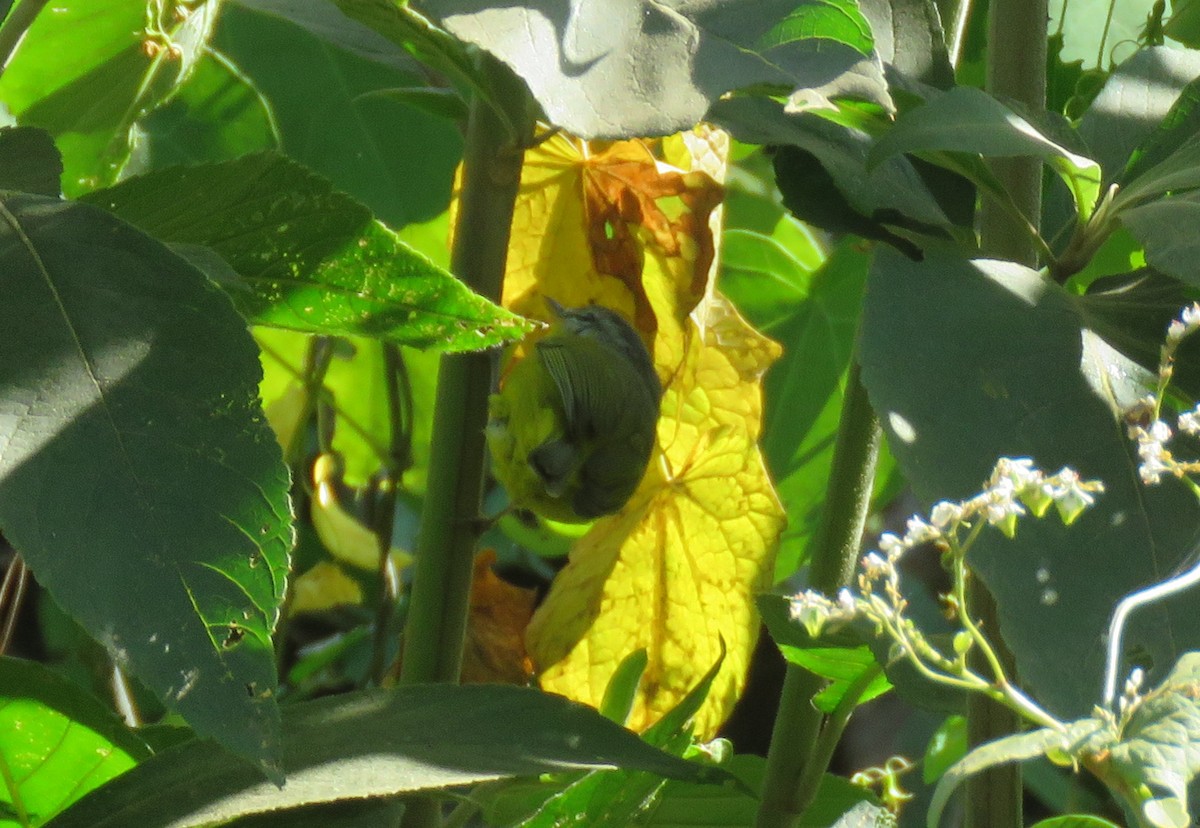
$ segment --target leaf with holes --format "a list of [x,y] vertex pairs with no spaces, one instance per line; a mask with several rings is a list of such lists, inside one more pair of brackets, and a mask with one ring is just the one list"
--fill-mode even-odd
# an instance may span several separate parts
[[268,767],[278,748],[272,632],[284,591],[291,540],[288,472],[257,400],[259,369],[255,344],[225,295],[161,244],[92,206],[18,194],[0,199],[0,422],[0,529],[61,606],[197,730]]

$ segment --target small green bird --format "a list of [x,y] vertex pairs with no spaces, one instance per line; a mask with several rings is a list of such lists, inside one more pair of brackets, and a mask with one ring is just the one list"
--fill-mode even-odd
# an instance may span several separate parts
[[496,394],[489,397],[489,421],[486,434],[495,472],[514,505],[559,522],[580,523],[620,511],[643,478],[655,442],[662,388],[646,347],[630,324],[614,311],[601,306],[567,309],[547,299],[556,318],[549,333],[535,344],[531,352],[513,367]]

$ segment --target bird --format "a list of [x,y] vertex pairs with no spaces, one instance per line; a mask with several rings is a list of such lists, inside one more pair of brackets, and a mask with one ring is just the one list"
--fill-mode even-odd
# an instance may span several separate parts
[[584,523],[621,511],[643,478],[655,444],[663,390],[646,345],[631,324],[613,309],[598,305],[569,309],[547,298],[553,318],[550,328],[503,377],[498,391],[489,397],[486,433],[495,478],[505,487],[513,506],[562,523]]

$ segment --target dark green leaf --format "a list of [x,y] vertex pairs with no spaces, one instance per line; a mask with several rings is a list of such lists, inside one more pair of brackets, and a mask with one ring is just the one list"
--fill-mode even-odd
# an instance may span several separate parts
[[525,321],[474,294],[457,279],[399,241],[386,227],[372,220],[366,208],[330,187],[328,182],[281,156],[268,153],[246,156],[235,161],[164,170],[128,180],[86,197],[162,240],[173,243],[211,246],[240,278],[231,284],[229,272],[211,265],[211,258],[193,260],[228,291],[240,311],[253,323],[324,334],[368,336],[420,347],[435,345],[446,350],[477,350],[520,337],[529,327]]
[[92,206],[33,196],[13,196],[0,202],[0,354],[0,527],[58,603],[200,733],[217,738],[239,754],[267,763],[277,752],[273,629],[285,584],[291,539],[288,473],[257,401],[258,351],[228,299],[196,271],[157,242]]
[[60,197],[63,162],[51,136],[42,129],[27,127],[7,127],[0,130],[0,190],[19,191],[55,197]]
[[[225,7],[213,41],[269,102],[286,154],[332,181],[336,188],[366,205],[378,218],[394,228],[442,214],[449,202],[455,169],[461,157],[462,137],[458,125],[397,100],[370,95],[379,90],[425,84],[425,74],[408,70],[393,43],[371,46],[366,57],[361,47],[348,52],[343,39],[330,44],[304,28],[304,19],[296,22],[241,6]],[[388,0],[370,0],[370,4],[393,16],[397,14],[396,5]],[[341,15],[327,3],[277,1],[288,7],[329,6],[329,13]]]
[[[645,1],[614,6],[604,0],[586,0],[573,6],[526,6],[478,0],[435,0],[424,4],[449,32],[496,55],[524,79],[551,122],[583,137],[622,137],[667,134],[691,127],[705,116],[706,109],[727,91],[763,85],[800,92],[797,97],[823,100],[842,93],[890,106],[879,68],[867,59],[872,47],[869,25],[853,0],[761,0],[752,4],[722,0],[698,7],[676,1],[665,5]],[[343,7],[365,4],[369,0],[344,0]]]
[[[813,216],[829,215],[834,224],[828,228],[837,232],[862,226],[864,217],[873,225],[888,225],[943,236],[952,225],[912,165],[904,158],[893,158],[870,170],[866,162],[873,140],[860,130],[839,126],[810,113],[788,114],[780,103],[764,98],[736,98],[717,103],[709,117],[732,132],[739,140],[768,145],[792,145],[794,154],[778,184],[785,197],[789,194]],[[814,159],[833,182],[832,188],[804,178],[815,171],[810,159]],[[815,193],[837,202],[838,206],[822,210]]]
[[496,685],[456,686],[417,686],[337,696],[293,705],[285,709],[283,765],[288,785],[278,788],[210,742],[193,742],[153,757],[115,782],[82,800],[52,823],[53,828],[109,828],[206,825],[240,816],[319,803],[437,789],[516,776],[602,767],[620,767],[677,779],[720,782],[730,777],[722,770],[685,761],[655,749],[587,707],[531,689]]
[[309,0],[235,0],[237,5],[273,17],[302,28],[320,40],[336,48],[379,65],[418,72],[421,68],[408,52],[362,23],[346,16],[332,2],[313,2]]
[[[1156,372],[1168,324],[1179,315],[1181,309],[1200,297],[1200,293],[1176,280],[1148,268],[1133,272],[1104,277],[1093,282],[1085,295],[1071,298],[1087,328],[1095,332],[1107,342],[1147,371]],[[1173,384],[1190,396],[1200,399],[1200,339],[1190,337],[1184,340],[1177,353]]]
[[237,819],[223,824],[223,828],[395,828],[402,823],[405,806],[404,800],[380,799],[350,800],[315,805],[275,812],[270,812]]
[[1148,265],[1193,287],[1200,287],[1200,236],[1195,232],[1200,225],[1200,190],[1180,195],[1164,197],[1121,212],[1120,221],[1145,249],[1145,258]]
[[0,755],[0,767],[4,768],[5,785],[0,786],[0,809],[20,824],[42,824],[92,789],[121,774],[151,754],[147,747],[103,703],[39,664],[11,658],[0,658]]
[[199,58],[217,15],[217,2],[194,4],[186,16],[173,15],[174,5],[160,4],[148,7],[137,3],[114,3],[107,0],[64,0],[55,4],[53,13],[39,14],[0,79],[0,98],[22,125],[42,127],[54,136],[64,159],[63,191],[70,196],[115,182],[131,152],[132,132],[138,117],[160,105],[190,72]]
[[949,88],[954,82],[953,70],[949,61],[945,36],[936,6],[931,0],[860,0],[861,10],[870,23],[876,53],[882,61],[909,78],[939,89]]
[[[1200,53],[1162,47],[1152,47],[1138,52],[1114,69],[1101,91],[1080,121],[1079,133],[1104,171],[1106,181],[1121,180],[1127,182],[1137,175],[1139,168],[1147,168],[1163,158],[1167,134],[1180,134],[1177,130],[1167,129],[1164,121],[1187,84],[1200,74]],[[1148,146],[1135,154],[1136,150],[1155,132],[1154,150]],[[1127,164],[1132,161],[1133,165],[1123,174]]]
[[[880,251],[868,282],[861,351],[864,380],[902,469],[924,503],[965,498],[978,491],[999,456],[1028,457],[1052,473],[1067,464],[1086,478],[1102,479],[1106,489],[1095,505],[1069,528],[1052,518],[1023,520],[1013,542],[990,530],[981,535],[970,560],[999,601],[1002,636],[1017,656],[1019,673],[1042,702],[1061,715],[1080,715],[1090,711],[1100,691],[1103,656],[1095,643],[1107,629],[1109,613],[1119,598],[1169,571],[1190,550],[1200,509],[1190,492],[1172,484],[1146,488],[1138,478],[1136,457],[1116,413],[1143,396],[1150,375],[1092,331],[1073,297],[1034,272],[1010,263],[964,260],[950,253],[928,256],[920,265]],[[1134,637],[1160,671],[1176,659],[1177,649],[1200,643],[1200,616],[1181,603],[1148,611],[1135,622]]]
[[248,78],[226,59],[221,59],[212,54],[204,54],[189,77],[167,103],[142,119],[138,124],[139,136],[133,155],[125,171],[126,175],[135,175],[174,165],[231,160],[248,153],[282,148],[282,138],[271,105],[252,85]]
[[1118,216],[1125,210],[1145,203],[1174,191],[1179,192],[1200,188],[1200,135],[1193,135],[1160,162],[1152,166],[1140,168],[1136,178],[1131,179],[1123,189],[1118,191],[1112,202],[1113,209]]
[[465,123],[468,115],[468,106],[462,96],[455,90],[420,87],[397,87],[366,93],[359,96],[359,100],[377,99],[395,101],[424,111],[436,116],[450,120]]
[[[1119,180],[1125,187],[1165,160],[1173,153],[1200,133],[1200,67],[1200,56],[1189,52],[1185,56],[1173,58],[1170,65],[1175,75],[1173,82],[1167,81],[1167,95],[1175,94],[1168,103],[1160,98],[1155,102],[1157,106],[1148,113],[1151,117],[1158,115],[1156,119],[1147,119],[1144,137],[1130,154]],[[1161,112],[1163,104],[1169,104],[1169,111]]]
[[967,724],[965,716],[951,715],[939,726],[932,736],[926,749],[922,770],[923,781],[927,784],[933,783],[941,777],[949,767],[963,758],[967,752],[968,746]]
[[1100,185],[1100,168],[1095,162],[1074,153],[1044,135],[1028,122],[984,92],[970,87],[956,87],[903,114],[892,129],[870,150],[869,163],[873,168],[896,154],[942,151],[973,154],[989,157],[1031,156],[1041,159],[1059,174],[1071,190],[1079,214],[1086,219],[1096,203]]
[[835,180],[825,168],[817,156],[805,149],[793,145],[776,148],[774,158],[777,182],[785,205],[800,221],[836,234],[851,234],[889,244],[910,258],[919,260],[922,254],[920,248],[912,242],[896,234],[882,223],[860,212],[852,206],[839,189]]
[[1090,815],[1075,814],[1055,817],[1037,822],[1032,828],[1120,828],[1117,825],[1105,819]]

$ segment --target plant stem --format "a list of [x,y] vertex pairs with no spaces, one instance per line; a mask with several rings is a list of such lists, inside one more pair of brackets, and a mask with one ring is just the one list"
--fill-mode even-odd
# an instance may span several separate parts
[[27,31],[43,8],[47,5],[48,0],[22,0],[11,11],[0,27],[0,73],[5,69]]
[[[419,532],[399,680],[403,684],[459,681],[468,613],[474,551],[478,539],[486,459],[484,431],[493,371],[490,353],[467,353],[442,356],[435,402],[429,476]],[[531,137],[533,126],[525,85],[500,63],[481,54],[481,66],[495,86],[504,86],[513,113],[522,113],[522,133],[515,145],[495,109],[477,94],[471,100],[452,255],[452,271],[478,294],[497,302],[501,296],[514,205],[518,189],[525,142]],[[405,828],[428,828],[441,822],[436,803],[426,798],[411,801],[402,823]]]
[[[1036,113],[1045,108],[1047,30],[1048,9],[1046,0],[991,0],[989,7],[986,79],[987,91],[997,97],[1012,99]],[[968,778],[965,803],[967,828],[1019,828],[1022,824],[1022,781],[1019,763],[1010,763]],[[985,199],[981,209],[981,242],[985,253],[1036,268],[1039,250],[1024,228]],[[1042,162],[1031,158],[994,159],[992,169],[1018,209],[1036,227],[1040,225]],[[968,696],[968,736],[972,747],[1021,730],[1021,718],[1015,712],[978,693]],[[999,637],[1000,622],[995,600],[977,577],[970,583],[969,609],[995,644],[995,654],[1008,677],[1015,676],[1015,661]],[[977,648],[973,658],[984,658]]]
[[398,490],[402,476],[411,464],[411,442],[412,396],[406,368],[398,345],[386,342],[383,346],[385,383],[389,417],[389,449],[385,468],[376,481],[375,496],[371,505],[373,530],[379,545],[378,577],[381,597],[376,612],[372,651],[371,676],[377,686],[382,682],[387,665],[387,654],[392,618],[398,598],[399,580],[390,553],[392,543]]
[[[436,396],[428,484],[421,521],[400,678],[400,683],[457,682],[460,672],[473,563],[483,492],[487,403],[492,383],[492,356],[487,353],[448,354],[442,358]],[[521,172],[522,152],[507,141],[507,134],[490,106],[476,96],[472,101],[467,131],[461,189],[452,256],[452,270],[472,289],[495,302],[500,299],[513,209]],[[496,63],[495,75],[508,71]]]
[[[832,596],[852,579],[870,503],[881,432],[861,381],[856,355],[849,370],[829,486],[820,529],[814,539],[810,583],[813,588]],[[761,804],[756,823],[759,828],[792,828],[815,796],[830,751],[822,749],[822,714],[813,706],[813,699],[825,681],[794,664],[788,665],[769,750]]]

